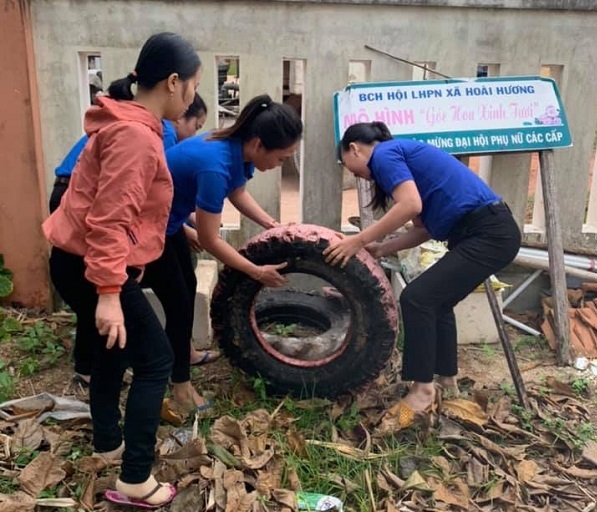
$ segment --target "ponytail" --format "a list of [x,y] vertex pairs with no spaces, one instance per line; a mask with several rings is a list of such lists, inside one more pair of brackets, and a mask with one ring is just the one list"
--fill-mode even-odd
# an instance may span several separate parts
[[[391,132],[385,123],[381,122],[372,122],[370,123],[358,123],[349,127],[344,134],[338,149],[340,161],[342,152],[348,151],[351,143],[359,143],[368,145],[393,139]],[[385,193],[376,181],[372,181],[371,187],[373,192],[373,196],[371,201],[367,206],[374,208],[374,209],[387,210],[391,197]]]
[[303,128],[302,122],[295,110],[286,105],[274,102],[269,95],[265,94],[252,98],[242,110],[235,123],[230,127],[214,131],[208,139],[213,140],[219,140],[233,138],[237,138],[244,142],[256,137],[260,139],[263,146],[266,150],[285,149],[291,146],[301,138]]
[[137,81],[133,73],[131,73],[124,78],[113,81],[109,86],[108,91],[109,96],[114,99],[119,100],[129,100],[129,101],[134,99],[134,95],[131,88],[133,84]]

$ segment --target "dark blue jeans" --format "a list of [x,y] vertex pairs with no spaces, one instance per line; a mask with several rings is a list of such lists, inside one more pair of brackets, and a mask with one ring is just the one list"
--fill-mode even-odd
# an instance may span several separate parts
[[483,207],[463,217],[451,231],[448,241],[450,251],[437,262],[405,287],[400,297],[400,303],[405,335],[402,371],[402,379],[425,383],[432,382],[434,374],[441,376],[454,376],[458,373],[457,352],[457,332],[454,307],[490,276],[510,263],[518,253],[521,241],[520,231],[508,207],[503,203]]
[[[82,342],[88,343],[93,354],[91,372],[90,403],[93,425],[94,449],[100,453],[116,449],[124,439],[126,445],[120,478],[124,483],[142,483],[149,477],[154,459],[156,436],[160,418],[161,405],[173,364],[173,354],[167,337],[159,321],[135,279],[140,272],[136,269],[129,269],[129,278],[123,286],[120,296],[127,334],[127,344],[123,350],[116,347],[109,350],[105,349],[106,337],[100,335],[95,327]],[[53,283],[64,301],[76,312],[77,318],[89,325],[95,325],[95,314],[98,298],[94,285],[84,277],[85,265],[82,257],[71,254],[54,247],[50,259],[50,270]],[[121,418],[119,404],[123,373],[129,365],[133,369],[134,375],[127,399],[123,429],[119,426]]]

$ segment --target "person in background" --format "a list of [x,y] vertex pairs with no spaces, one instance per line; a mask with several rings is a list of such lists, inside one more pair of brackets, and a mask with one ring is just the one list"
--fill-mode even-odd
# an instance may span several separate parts
[[247,181],[252,178],[255,168],[264,171],[277,167],[293,155],[299,143],[303,128],[301,119],[292,108],[274,101],[266,94],[251,99],[243,109],[235,123],[230,127],[188,139],[169,149],[166,154],[167,161],[174,183],[174,196],[167,234],[171,236],[179,231],[191,213],[195,211],[198,240],[203,249],[225,264],[245,273],[266,286],[282,286],[287,281],[278,271],[285,267],[286,263],[275,265],[255,265],[220,237],[221,217],[225,199],[229,199],[238,211],[267,230],[279,224],[255,200],[246,189]]
[[[173,190],[171,177],[164,158],[162,119],[178,120],[192,102],[200,76],[200,60],[192,45],[180,36],[172,33],[151,35],[142,48],[135,68],[129,75],[110,84],[108,97],[98,97],[98,106],[89,108],[85,118],[85,131],[89,137],[60,205],[43,224],[44,233],[51,244],[50,274],[57,291],[81,321],[96,325],[93,335],[81,341],[94,347],[90,389],[90,404],[93,427],[93,443],[95,451],[106,460],[122,459],[121,471],[114,490],[106,491],[106,497],[113,502],[154,508],[170,502],[177,492],[173,485],[158,483],[151,474],[157,432],[164,393],[172,370],[173,354],[167,337],[138,283],[145,265],[156,259],[162,252]],[[121,428],[120,393],[124,370],[130,366],[134,373],[127,400],[124,421]]]
[[[165,150],[179,142],[193,135],[202,128],[205,123],[207,114],[207,106],[199,94],[195,93],[194,100],[181,118],[173,122],[162,119],[163,143]],[[74,352],[75,370],[74,382],[85,387],[89,386],[92,360],[91,346],[83,340],[93,335],[95,328],[94,324],[86,325],[85,320],[77,322],[75,336]],[[49,208],[51,213],[57,209],[63,196],[67,189],[74,169],[81,154],[89,138],[85,133],[71,149],[55,171],[56,179],[49,203]],[[220,357],[220,352],[213,350],[196,350],[191,341],[190,348],[190,364],[194,365],[211,363]],[[196,250],[200,250],[197,241],[196,231],[185,224],[185,232],[189,244]]]
[[[399,298],[405,334],[402,371],[402,380],[413,382],[408,394],[388,411],[385,424],[405,428],[413,424],[416,414],[431,411],[438,392],[433,382],[435,374],[441,387],[457,392],[457,335],[454,307],[487,278],[507,265],[514,259],[520,247],[521,237],[519,229],[508,207],[484,182],[453,156],[429,144],[411,140],[394,139],[386,125],[380,122],[354,124],[347,129],[340,144],[339,157],[346,168],[356,176],[372,181],[374,192],[372,206],[387,211],[381,219],[355,236],[334,240],[324,252],[329,263],[345,265],[360,249],[365,248],[377,257],[418,246],[431,238],[448,242],[449,252],[405,287]],[[381,243],[375,242],[413,220],[414,227],[405,234]],[[390,199],[394,204],[388,209]]]

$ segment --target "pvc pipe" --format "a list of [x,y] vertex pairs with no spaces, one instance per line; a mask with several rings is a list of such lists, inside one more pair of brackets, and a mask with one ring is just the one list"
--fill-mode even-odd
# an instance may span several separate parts
[[[597,259],[595,258],[584,256],[564,254],[564,261],[565,265],[594,272],[597,270]],[[549,261],[548,252],[544,250],[525,247],[521,247],[519,251],[518,255],[527,258],[543,261]]]
[[534,336],[541,336],[542,333],[506,315],[502,314],[504,321],[516,327],[521,330],[530,334]]
[[528,277],[511,293],[508,296],[503,302],[503,307],[505,308],[527,288],[543,271],[543,269],[538,269],[532,274]]
[[[513,263],[528,267],[549,270],[549,265],[548,260],[537,259],[535,258],[524,257],[519,254],[514,260]],[[589,282],[597,282],[597,273],[587,271],[579,268],[565,265],[565,273],[569,275],[583,280]]]

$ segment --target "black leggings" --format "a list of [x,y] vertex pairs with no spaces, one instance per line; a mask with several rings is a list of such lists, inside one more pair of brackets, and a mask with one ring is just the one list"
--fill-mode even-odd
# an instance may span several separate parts
[[160,258],[146,266],[141,286],[151,288],[154,292],[163,306],[166,320],[165,331],[173,349],[175,358],[171,382],[178,383],[190,381],[190,346],[193,326],[195,298],[197,283],[189,245],[182,227],[174,235],[167,235],[164,250]]
[[[142,483],[149,477],[154,458],[154,451],[162,401],[172,369],[173,355],[168,339],[144,293],[134,278],[139,272],[135,269],[129,269],[129,278],[123,286],[120,296],[128,342],[123,350],[116,346],[108,351],[105,347],[106,337],[100,335],[95,327],[89,330],[84,339],[78,340],[92,356],[91,363],[90,405],[93,424],[93,443],[96,451],[105,452],[113,450],[120,446],[124,434],[125,448],[120,480],[127,483]],[[87,326],[95,326],[95,314],[98,298],[94,285],[85,278],[85,265],[82,257],[71,254],[54,247],[50,259],[50,270],[53,283],[63,299],[76,313],[79,324],[83,323]],[[119,403],[122,379],[125,369],[129,366],[133,368],[133,379],[127,400],[124,422],[122,431],[119,423],[121,418]]]
[[405,333],[402,372],[402,379],[425,383],[432,382],[434,374],[442,376],[454,376],[458,373],[457,352],[457,334],[454,307],[486,279],[509,264],[515,257],[520,247],[521,237],[519,229],[506,204],[499,203],[480,208],[465,216],[450,233],[448,244],[450,251],[436,263],[405,287],[400,297],[400,303]]

